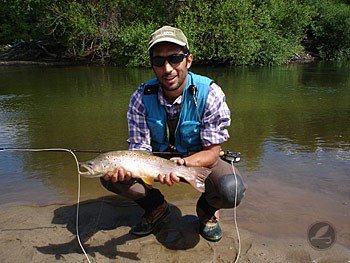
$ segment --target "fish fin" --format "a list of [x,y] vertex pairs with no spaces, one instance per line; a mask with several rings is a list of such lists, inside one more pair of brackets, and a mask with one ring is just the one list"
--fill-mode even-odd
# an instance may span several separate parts
[[211,172],[211,169],[203,167],[190,167],[191,172],[194,175],[188,178],[184,178],[185,180],[191,184],[194,188],[203,193],[204,191],[205,193],[205,181]]
[[154,179],[150,177],[145,177],[147,178],[141,178],[142,181],[148,186],[152,186],[154,182]]

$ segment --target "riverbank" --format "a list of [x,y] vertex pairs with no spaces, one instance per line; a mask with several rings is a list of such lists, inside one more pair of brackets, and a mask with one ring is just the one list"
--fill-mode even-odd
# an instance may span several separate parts
[[[81,239],[88,254],[91,262],[109,262],[113,261],[122,262],[185,262],[191,258],[191,262],[233,262],[237,255],[238,245],[236,231],[232,219],[222,219],[222,225],[224,236],[219,243],[211,243],[200,237],[196,227],[198,223],[193,205],[177,204],[171,204],[171,220],[165,223],[152,235],[145,237],[137,238],[128,234],[130,227],[138,221],[143,212],[136,206],[129,202],[108,198],[103,199],[88,200],[81,203],[79,227]],[[46,206],[14,205],[1,206],[0,218],[1,232],[0,245],[1,249],[0,262],[50,262],[56,260],[62,260],[68,262],[87,262],[78,244],[75,234],[75,220],[76,208],[75,204],[54,204]],[[306,239],[289,238],[287,239],[263,237],[240,228],[241,248],[239,262],[347,262],[350,258],[350,250],[336,244],[329,249],[324,251],[313,250]]]
[[68,56],[65,55],[66,51],[65,47],[64,47],[58,43],[51,42],[35,41],[23,42],[25,41],[21,41],[13,44],[0,45],[0,66],[61,66],[80,65],[84,65],[94,63],[88,59],[90,58]]
[[50,61],[52,62],[46,61],[20,61],[14,60],[16,61],[0,61],[0,67],[3,66],[16,66],[14,67],[23,66],[37,66],[41,67],[52,66],[66,66],[77,65],[81,65],[81,63],[76,63],[72,61],[67,62],[61,61]]
[[[116,65],[116,63],[107,59],[97,58],[90,56],[83,57],[81,56],[76,57],[64,55],[67,51],[64,47],[57,43],[37,41],[32,41],[28,42],[21,42],[13,44],[0,45],[0,67],[3,66],[60,66],[83,65],[102,65],[106,66],[111,65]],[[288,63],[308,63],[318,61],[321,59],[315,54],[310,52],[303,52],[299,54],[295,53],[289,60]],[[215,64],[209,63],[210,66],[220,66],[231,65],[223,62]],[[194,61],[194,65],[207,65],[204,63]]]

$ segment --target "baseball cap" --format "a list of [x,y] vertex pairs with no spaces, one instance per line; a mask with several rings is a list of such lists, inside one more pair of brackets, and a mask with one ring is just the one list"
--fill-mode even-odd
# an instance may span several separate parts
[[179,45],[183,47],[187,47],[188,50],[190,48],[189,47],[187,39],[183,32],[179,29],[174,27],[168,26],[164,26],[162,27],[151,34],[151,39],[149,43],[149,46],[148,50],[149,50],[156,44],[162,42],[170,42]]

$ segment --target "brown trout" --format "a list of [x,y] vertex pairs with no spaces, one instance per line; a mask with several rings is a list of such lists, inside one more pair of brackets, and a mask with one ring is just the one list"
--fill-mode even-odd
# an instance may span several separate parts
[[79,171],[80,175],[91,178],[96,177],[100,177],[106,174],[113,174],[116,169],[120,167],[124,168],[127,172],[131,172],[133,178],[140,178],[147,185],[152,186],[155,179],[157,179],[159,174],[166,174],[173,172],[175,175],[184,179],[196,189],[201,192],[204,192],[205,188],[204,182],[207,177],[211,173],[210,169],[203,167],[190,167],[178,165],[171,161],[143,151],[135,151],[127,150],[125,151],[113,151],[101,154],[89,161],[79,163],[80,168],[87,170],[85,171]]

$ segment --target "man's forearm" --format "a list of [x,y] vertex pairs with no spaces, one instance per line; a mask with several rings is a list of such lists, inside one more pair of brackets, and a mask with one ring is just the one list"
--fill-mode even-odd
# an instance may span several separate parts
[[215,166],[218,161],[220,154],[221,147],[218,143],[218,145],[214,145],[207,147],[206,147],[201,151],[194,154],[185,158],[184,159],[186,163],[187,166],[201,166],[210,168],[214,166]]

